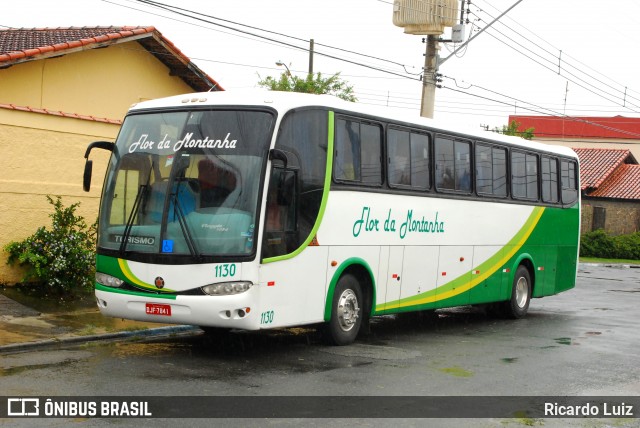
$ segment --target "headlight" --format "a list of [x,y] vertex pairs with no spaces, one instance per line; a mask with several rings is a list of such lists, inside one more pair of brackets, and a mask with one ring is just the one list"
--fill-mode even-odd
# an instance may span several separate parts
[[237,294],[245,292],[251,288],[252,284],[251,282],[241,281],[236,282],[231,282],[210,284],[201,288],[203,292],[209,295],[230,295]]
[[110,287],[114,287],[117,288],[122,286],[124,282],[124,281],[114,277],[113,276],[98,272],[96,272],[95,277],[96,282],[102,285]]

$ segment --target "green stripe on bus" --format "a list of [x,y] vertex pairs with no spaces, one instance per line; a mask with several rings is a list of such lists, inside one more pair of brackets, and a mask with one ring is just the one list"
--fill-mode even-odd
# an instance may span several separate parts
[[[376,295],[375,278],[370,267],[366,261],[358,257],[354,257],[346,260],[338,267],[334,273],[328,288],[326,296],[324,319],[327,323],[331,319],[332,305],[335,287],[343,272],[348,268],[355,265],[361,266],[367,270],[373,285],[372,290],[372,302],[376,302]],[[361,289],[362,294],[366,293],[367,290]]]
[[122,280],[126,280],[125,276],[122,272],[119,265],[117,258],[101,255],[97,255],[96,260],[96,270],[99,272],[105,273],[114,277],[118,278]]
[[290,259],[296,256],[306,249],[316,236],[318,230],[322,222],[324,215],[328,198],[332,174],[333,158],[334,136],[334,111],[328,111],[328,136],[327,153],[326,172],[323,193],[320,208],[313,227],[309,235],[300,247],[291,253],[285,255],[263,259],[263,264]]
[[[446,284],[440,287],[418,295],[399,300],[393,303],[384,303],[376,306],[376,314],[388,312],[395,309],[405,309],[422,306],[431,303],[451,298],[461,294],[480,284],[503,267],[525,244],[527,240],[531,235],[543,214],[545,209],[544,207],[536,207],[520,230],[516,234],[503,248],[483,263]],[[474,275],[471,274],[475,271],[480,271],[482,274]],[[473,279],[469,280],[470,275]]]
[[[138,278],[131,270],[127,260],[107,256],[99,255],[97,256],[96,267],[97,271],[110,275],[127,282],[135,286],[155,292],[159,292],[159,290],[152,284],[147,283]],[[172,293],[176,290],[168,289],[163,289],[161,293]]]

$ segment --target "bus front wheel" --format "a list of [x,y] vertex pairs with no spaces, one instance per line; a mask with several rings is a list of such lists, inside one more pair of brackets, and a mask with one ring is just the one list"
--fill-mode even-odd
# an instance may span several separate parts
[[326,324],[326,335],[329,343],[336,345],[346,345],[351,343],[356,339],[362,323],[363,313],[363,299],[360,285],[356,277],[350,274],[344,274],[338,281],[335,288],[332,302],[331,317],[330,321]]
[[517,269],[514,278],[511,296],[509,301],[504,302],[504,313],[507,317],[515,319],[522,318],[527,314],[530,302],[532,289],[531,278],[529,271],[525,266],[521,265]]

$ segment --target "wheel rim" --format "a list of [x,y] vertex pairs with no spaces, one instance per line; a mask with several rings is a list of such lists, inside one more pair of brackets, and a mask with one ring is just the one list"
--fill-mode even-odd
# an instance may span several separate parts
[[338,300],[337,314],[340,328],[345,332],[353,329],[359,316],[359,308],[357,296],[351,289],[346,289],[340,296]]
[[523,308],[525,307],[528,297],[528,293],[529,289],[527,280],[523,277],[520,277],[517,282],[516,287],[516,291],[515,300],[518,307]]

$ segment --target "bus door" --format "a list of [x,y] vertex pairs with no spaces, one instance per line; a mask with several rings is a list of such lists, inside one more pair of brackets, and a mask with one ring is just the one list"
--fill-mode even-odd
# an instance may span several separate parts
[[[470,303],[476,304],[479,303],[493,302],[502,300],[504,295],[509,276],[504,273],[501,265],[498,270],[485,279],[470,290]],[[488,269],[492,266],[481,265],[491,258],[497,258],[502,259],[502,255],[505,250],[499,246],[476,246],[474,249],[474,257],[473,262],[474,270],[471,274],[471,280],[474,281],[474,276],[479,275],[484,277],[488,272],[483,271],[484,268]]]
[[440,250],[438,246],[407,246],[404,251],[402,284],[400,294],[401,299],[412,297],[422,293],[427,292],[436,288],[436,282],[438,267],[438,259]]
[[556,269],[558,253],[558,247],[553,245],[540,245],[534,260],[536,270],[533,278],[535,286],[533,295],[537,297],[540,296],[555,294]]
[[385,294],[383,294],[387,306],[395,304],[400,298],[403,279],[403,260],[405,248],[404,246],[389,246],[388,249],[388,269],[386,275],[385,288],[386,286]]
[[463,305],[469,305],[469,291],[463,291],[471,279],[471,271],[473,259],[473,246],[440,246],[439,262],[437,276],[437,298],[439,307],[445,307]]

